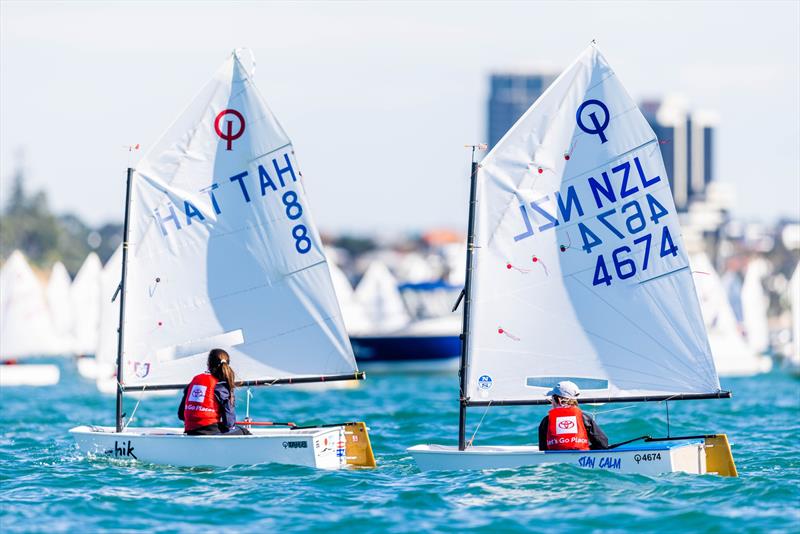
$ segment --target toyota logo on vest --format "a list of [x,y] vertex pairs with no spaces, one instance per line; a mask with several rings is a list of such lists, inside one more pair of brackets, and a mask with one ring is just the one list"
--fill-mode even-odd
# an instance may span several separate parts
[[567,419],[565,419],[558,422],[558,424],[559,428],[564,429],[569,429],[574,427],[575,426],[575,422],[571,420]]

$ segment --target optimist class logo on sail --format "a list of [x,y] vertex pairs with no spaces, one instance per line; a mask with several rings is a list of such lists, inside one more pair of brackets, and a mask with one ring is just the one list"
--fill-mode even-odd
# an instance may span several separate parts
[[[244,117],[239,111],[232,109],[226,109],[217,114],[214,123],[214,128],[218,136],[227,142],[227,151],[231,151],[233,141],[239,139],[243,134],[245,130],[245,121]],[[220,127],[220,121],[229,114],[237,119],[238,119],[239,129],[233,134],[233,121],[229,120],[226,121],[227,127],[225,132],[222,131]]]
[[[653,263],[677,257],[678,249],[669,223],[677,234],[675,219],[667,208],[671,203],[668,186],[661,176],[663,167],[660,161],[657,139],[653,139],[617,157],[610,156],[611,163],[583,174],[567,176],[569,165],[565,166],[565,174],[561,183],[561,189],[530,201],[524,201],[518,205],[521,231],[512,236],[515,244],[561,226],[568,226],[567,237],[571,240],[570,232],[581,239],[579,249],[595,258],[592,281],[592,286],[609,286],[615,281],[622,281],[634,278],[646,279],[665,273]],[[596,137],[594,142],[602,146],[610,140],[606,133],[611,121],[611,112],[605,103],[595,98],[583,102],[576,111],[575,121],[581,131]],[[572,248],[562,245],[558,249],[563,253]]]

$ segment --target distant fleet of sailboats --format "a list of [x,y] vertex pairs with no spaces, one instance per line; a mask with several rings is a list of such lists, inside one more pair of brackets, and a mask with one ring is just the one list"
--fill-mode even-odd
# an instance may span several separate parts
[[[118,303],[112,302],[119,285],[122,250],[118,248],[104,266],[93,252],[87,257],[73,281],[61,262],[55,262],[46,280],[34,272],[21,252],[15,251],[2,266],[0,359],[6,364],[0,370],[0,385],[47,385],[58,382],[60,373],[57,364],[7,364],[34,357],[74,357],[79,374],[85,379],[95,381],[100,392],[112,395],[116,390],[115,367],[117,337]],[[401,282],[383,261],[377,259],[370,262],[355,289],[341,268],[334,263],[329,264],[334,288],[357,359],[368,370],[380,372],[407,371],[422,372],[451,370],[457,366],[459,350],[460,316],[433,300],[454,304],[454,286],[438,278],[418,283]],[[741,284],[727,288],[706,253],[696,252],[690,259],[716,366],[720,376],[749,376],[770,371],[774,352],[784,357],[780,369],[800,376],[800,355],[797,324],[800,313],[798,275],[796,269],[787,292],[792,318],[791,341],[773,351],[767,315],[768,301],[763,282],[770,269],[765,259],[757,257],[749,260]],[[410,309],[421,307],[435,310],[426,314]],[[423,272],[419,264],[422,256],[415,256],[416,272]],[[414,305],[410,307],[405,293],[413,293]],[[174,394],[168,391],[148,394]]]

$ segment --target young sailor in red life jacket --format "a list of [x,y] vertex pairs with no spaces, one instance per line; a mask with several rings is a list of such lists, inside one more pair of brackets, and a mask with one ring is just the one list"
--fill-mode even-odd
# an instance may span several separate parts
[[235,374],[230,365],[230,357],[226,351],[217,348],[210,351],[207,362],[208,371],[194,377],[184,390],[178,413],[179,419],[184,421],[185,433],[189,435],[246,435],[251,433],[246,429],[236,426],[235,403]]
[[608,449],[608,438],[591,416],[583,413],[578,407],[577,399],[580,393],[578,386],[570,381],[561,381],[546,395],[551,397],[552,408],[539,425],[538,438],[540,450],[581,450]]

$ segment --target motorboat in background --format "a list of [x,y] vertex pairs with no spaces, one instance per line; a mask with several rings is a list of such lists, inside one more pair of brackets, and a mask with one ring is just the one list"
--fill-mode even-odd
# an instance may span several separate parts
[[370,265],[354,293],[354,301],[359,305],[366,319],[359,328],[349,329],[352,346],[359,364],[365,369],[374,372],[440,372],[457,368],[460,351],[460,318],[450,310],[461,288],[439,280],[434,281],[399,284],[394,276],[384,264],[376,261]]

